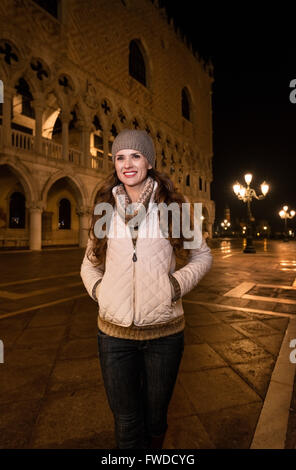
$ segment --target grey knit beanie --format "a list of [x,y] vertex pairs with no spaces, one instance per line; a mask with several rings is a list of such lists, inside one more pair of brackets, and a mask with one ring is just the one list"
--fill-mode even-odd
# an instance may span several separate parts
[[124,129],[117,135],[113,142],[112,147],[112,159],[114,164],[114,159],[117,152],[123,149],[132,149],[137,150],[143,154],[147,159],[150,164],[154,167],[155,163],[155,149],[153,140],[145,130]]

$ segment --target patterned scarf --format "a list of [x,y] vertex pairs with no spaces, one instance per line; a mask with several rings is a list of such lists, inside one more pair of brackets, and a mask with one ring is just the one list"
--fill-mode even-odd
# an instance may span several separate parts
[[139,221],[138,218],[134,226],[130,224],[130,227],[133,237],[137,237],[137,232],[134,231],[138,229],[138,226],[145,216],[147,209],[153,190],[154,184],[154,180],[152,177],[148,176],[145,182],[143,189],[140,194],[139,198],[137,202],[131,202],[131,201],[125,189],[123,184],[118,185],[116,193],[117,195],[116,201],[117,203],[117,208],[118,212],[126,224],[134,217],[139,214]]

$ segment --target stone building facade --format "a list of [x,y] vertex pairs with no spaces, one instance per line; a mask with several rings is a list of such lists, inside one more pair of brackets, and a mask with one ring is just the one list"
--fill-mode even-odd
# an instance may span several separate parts
[[0,106],[0,246],[23,246],[35,250],[51,245],[86,245],[88,228],[98,187],[113,168],[110,150],[115,136],[124,128],[146,129],[154,140],[157,153],[156,168],[167,173],[191,202],[203,202],[204,228],[211,236],[215,213],[215,207],[210,195],[210,184],[212,180],[212,125],[211,102],[212,67],[203,63],[193,51],[155,0],[57,0],[53,9],[47,12],[45,2],[29,0],[2,0],[0,4],[0,77],[4,86],[4,102]]

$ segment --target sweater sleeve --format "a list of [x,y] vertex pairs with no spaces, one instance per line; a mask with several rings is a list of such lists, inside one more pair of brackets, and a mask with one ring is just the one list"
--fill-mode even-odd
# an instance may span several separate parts
[[190,250],[188,262],[185,266],[174,272],[173,275],[178,282],[181,290],[181,297],[182,297],[192,290],[199,282],[210,269],[212,265],[212,256],[211,251],[206,242],[204,238],[203,239],[200,248]]
[[[91,250],[92,244],[92,240],[88,239],[87,247],[86,248],[84,257],[81,265],[80,274],[84,285],[88,293],[93,300],[97,301],[96,293],[96,289],[98,285],[101,281],[103,277],[104,273],[102,265],[94,266],[92,262],[87,258],[87,253]],[[92,258],[92,256],[89,257]]]

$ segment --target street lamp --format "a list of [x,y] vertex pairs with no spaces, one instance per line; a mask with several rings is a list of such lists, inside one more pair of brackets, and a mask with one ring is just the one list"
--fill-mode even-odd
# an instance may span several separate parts
[[248,224],[247,225],[246,241],[247,241],[245,249],[243,251],[246,253],[255,253],[256,251],[253,245],[252,226],[252,222],[255,220],[252,215],[251,210],[251,202],[253,198],[260,200],[265,197],[269,190],[269,185],[265,181],[260,185],[261,189],[262,195],[257,196],[257,195],[254,189],[250,188],[250,184],[252,180],[252,174],[248,173],[244,175],[244,177],[247,187],[242,186],[238,181],[233,186],[234,192],[239,199],[247,203]]
[[285,229],[283,241],[285,242],[289,241],[287,230],[287,219],[290,218],[290,219],[294,217],[295,213],[294,209],[290,211],[290,215],[288,212],[288,207],[286,204],[281,211],[279,213],[280,217],[285,220]]
[[230,226],[231,225],[230,222],[226,221],[228,220],[226,219],[225,218],[223,222],[221,222],[221,226],[225,229],[223,230],[227,230]]

